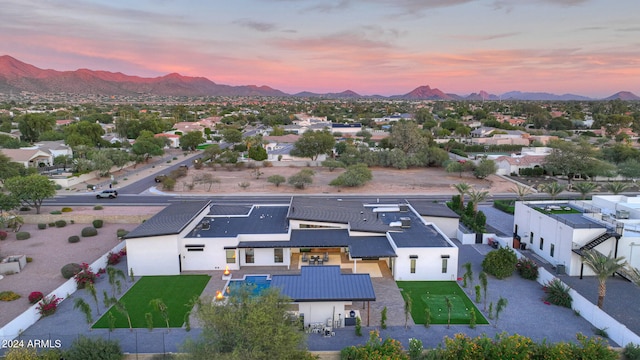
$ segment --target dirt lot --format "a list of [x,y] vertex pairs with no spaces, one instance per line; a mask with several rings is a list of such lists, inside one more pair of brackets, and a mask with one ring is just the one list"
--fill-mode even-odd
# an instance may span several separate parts
[[[310,167],[315,173],[312,184],[302,190],[285,183],[277,187],[266,180],[269,176],[278,174],[287,178],[301,170],[301,167],[268,167],[258,169],[262,174],[256,179],[255,169],[246,169],[229,171],[222,169],[213,170],[208,168],[198,170],[190,169],[187,176],[179,179],[172,193],[180,194],[187,193],[219,193],[223,191],[227,194],[235,193],[262,194],[324,194],[329,193],[358,194],[454,194],[458,192],[450,186],[463,181],[473,185],[479,189],[486,189],[494,193],[504,193],[514,186],[512,183],[494,175],[482,180],[468,175],[459,176],[446,173],[443,169],[437,168],[399,170],[386,168],[372,168],[373,180],[362,187],[356,188],[338,188],[329,186],[329,182],[342,173],[344,169],[337,169],[333,171],[320,167]],[[211,185],[198,183],[193,180],[199,174],[208,172],[221,182]],[[244,182],[249,183],[248,187],[244,189],[239,185]],[[193,190],[188,189],[193,183]],[[162,189],[161,184],[157,189]]]
[[[19,300],[8,302],[0,301],[0,328],[29,307],[28,296],[32,291],[39,291],[45,294],[49,293],[66,281],[61,275],[60,270],[65,264],[72,262],[80,263],[84,262],[92,263],[119,243],[115,232],[120,228],[130,231],[139,224],[113,224],[105,223],[103,227],[98,230],[98,235],[94,237],[83,238],[77,243],[68,243],[68,237],[74,235],[80,235],[81,229],[90,224],[69,224],[62,228],[48,228],[40,231],[35,224],[26,224],[22,226],[21,231],[28,231],[31,235],[30,239],[17,241],[14,233],[10,231],[7,240],[0,241],[0,256],[23,255],[33,258],[33,262],[27,264],[25,268],[18,274],[6,275],[0,281],[0,291],[13,291],[22,296]],[[143,211],[153,215],[163,207],[151,207],[147,208],[133,207],[105,207],[101,212],[105,214],[139,214]],[[73,207],[73,213],[97,213],[90,207]],[[59,208],[42,207],[42,213],[47,214],[51,211]]]

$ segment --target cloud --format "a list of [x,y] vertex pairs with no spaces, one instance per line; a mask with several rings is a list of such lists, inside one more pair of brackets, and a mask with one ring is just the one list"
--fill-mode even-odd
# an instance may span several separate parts
[[235,24],[261,32],[270,32],[276,30],[277,28],[276,24],[273,23],[261,22],[245,18],[241,18],[243,19],[238,19],[233,21],[234,25]]
[[557,6],[568,7],[581,5],[591,1],[592,0],[497,0],[493,2],[492,7],[496,10],[504,10],[507,12],[511,12],[516,6],[525,5],[539,6],[541,2],[542,3]]
[[487,41],[497,39],[512,37],[521,34],[520,32],[511,32],[507,33],[496,34],[478,35],[470,35],[466,34],[462,35],[451,35],[448,37],[455,39],[465,40],[470,41]]

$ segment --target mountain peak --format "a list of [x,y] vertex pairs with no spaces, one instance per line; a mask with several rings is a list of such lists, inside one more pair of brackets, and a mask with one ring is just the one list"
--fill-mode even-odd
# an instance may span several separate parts
[[640,97],[636,95],[629,91],[621,91],[605,99],[606,100],[615,100],[617,99],[625,101],[635,101],[640,100]]

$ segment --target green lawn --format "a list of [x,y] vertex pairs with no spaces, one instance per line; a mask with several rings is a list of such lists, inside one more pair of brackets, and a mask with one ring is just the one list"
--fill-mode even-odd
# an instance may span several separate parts
[[451,316],[451,324],[469,324],[469,314],[472,309],[476,314],[476,324],[488,324],[488,322],[474,304],[456,282],[450,281],[398,281],[397,284],[399,288],[403,289],[402,294],[407,297],[409,293],[412,299],[412,306],[411,313],[414,323],[419,324],[425,324],[425,309],[428,305],[431,314],[430,319],[430,324],[447,324],[447,317],[448,310],[446,304],[445,297],[448,297],[452,303]]
[[[125,305],[134,328],[147,328],[147,323],[145,317],[145,313],[152,313],[154,322],[154,328],[166,327],[166,323],[160,314],[154,310],[148,303],[153,299],[162,299],[168,309],[170,327],[182,327],[185,314],[192,309],[186,306],[194,297],[200,296],[211,276],[206,275],[181,275],[179,276],[144,276],[119,300]],[[129,328],[128,321],[123,314],[113,307],[94,324],[92,328],[109,328],[109,323],[107,313],[112,313],[116,320],[115,328]]]

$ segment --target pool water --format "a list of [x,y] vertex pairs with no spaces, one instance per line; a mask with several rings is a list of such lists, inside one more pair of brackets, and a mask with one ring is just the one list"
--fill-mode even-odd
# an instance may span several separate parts
[[270,287],[271,280],[268,275],[249,275],[240,280],[229,280],[227,287],[227,296],[232,296],[237,295],[238,291],[243,287],[247,287],[252,294],[253,295],[258,296],[265,289]]

